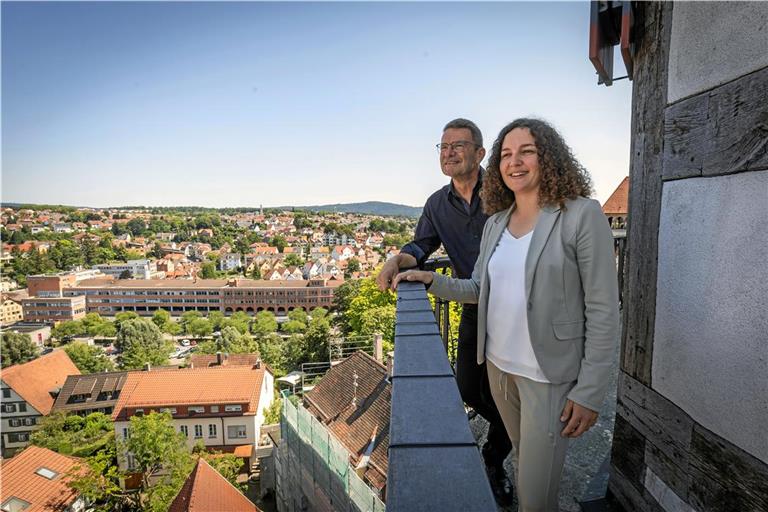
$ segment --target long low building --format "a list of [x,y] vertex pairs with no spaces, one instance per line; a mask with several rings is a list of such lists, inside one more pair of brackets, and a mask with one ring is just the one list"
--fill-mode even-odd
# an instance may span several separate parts
[[126,311],[135,312],[140,315],[150,315],[162,308],[175,316],[190,311],[198,311],[202,313],[217,311],[228,314],[238,311],[253,313],[265,310],[282,315],[298,307],[310,311],[318,307],[329,308],[333,305],[334,292],[344,281],[333,279],[287,280],[212,279],[182,280],[113,280],[96,279],[83,281],[62,290],[64,296],[85,296],[87,312],[95,312],[107,316]]

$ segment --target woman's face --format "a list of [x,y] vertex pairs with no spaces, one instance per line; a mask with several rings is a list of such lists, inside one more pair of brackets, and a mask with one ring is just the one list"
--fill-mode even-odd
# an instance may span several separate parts
[[500,171],[503,182],[509,189],[517,195],[538,192],[541,175],[536,142],[528,128],[514,128],[504,138],[501,148]]

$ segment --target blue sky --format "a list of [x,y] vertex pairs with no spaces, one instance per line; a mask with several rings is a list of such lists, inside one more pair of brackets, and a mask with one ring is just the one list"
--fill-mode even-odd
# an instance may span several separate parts
[[604,200],[628,172],[631,86],[625,79],[610,87],[599,86],[587,57],[589,10],[588,2],[546,3],[148,3],[16,3],[2,2],[2,201],[97,206],[137,205],[274,206],[381,200],[420,206],[431,192],[447,182],[439,169],[435,146],[445,122],[456,117],[469,117],[482,128],[487,149],[503,125],[517,117],[533,115],[555,123],[594,178],[597,199]]

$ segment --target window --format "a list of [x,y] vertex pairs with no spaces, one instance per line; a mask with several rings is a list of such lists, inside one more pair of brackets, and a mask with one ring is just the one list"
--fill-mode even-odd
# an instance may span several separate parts
[[32,417],[28,417],[30,418],[24,418],[24,425],[27,426],[32,426],[36,424],[36,418]]
[[205,413],[205,407],[201,406],[189,406],[188,409],[190,415],[201,413]]
[[15,497],[11,497],[0,505],[0,509],[4,512],[20,512],[26,509],[30,506],[30,503]]
[[180,432],[184,434],[184,436],[188,438],[189,436],[188,430],[188,426],[186,425],[181,425],[180,428]]
[[2,411],[6,413],[12,413],[16,412],[16,404],[4,404],[2,408]]
[[138,408],[140,409],[135,409],[134,414],[137,416],[143,416],[144,414],[144,409],[142,408]]
[[125,440],[129,439],[130,436],[130,432],[128,428],[123,428],[123,439]]
[[240,405],[226,405],[225,408],[225,412],[238,412],[242,411],[242,406]]
[[194,430],[195,438],[202,438],[203,436],[203,430],[202,425],[197,424],[199,425],[194,425]]
[[44,467],[39,467],[35,472],[37,475],[41,476],[50,480],[52,480],[58,476],[58,473],[48,468]]
[[214,405],[210,406],[210,412],[213,413],[218,413],[219,411],[219,406],[217,405]]
[[227,426],[227,434],[229,438],[246,438],[247,434],[246,425],[235,425],[233,426]]
[[27,442],[29,439],[29,434],[25,433],[17,433],[19,434],[10,433],[9,435],[8,433],[8,438],[9,442],[15,443],[20,442]]
[[127,466],[129,470],[134,470],[136,467],[135,458],[133,454],[132,453],[128,453],[127,452],[126,457]]
[[12,427],[19,427],[21,424],[21,420],[19,419],[10,419],[9,422],[9,426]]
[[2,391],[2,397],[7,399],[11,397],[11,389],[9,388],[3,388]]
[[27,410],[27,406],[26,402],[22,402],[16,405],[18,405],[18,411],[21,412],[26,412]]
[[174,407],[170,408],[161,408],[158,410],[162,413],[163,412],[167,412],[171,414],[172,415],[176,415],[177,413],[177,409]]
[[211,438],[215,438],[217,435],[217,428],[216,424],[209,424],[208,427],[208,432],[209,430],[208,437]]

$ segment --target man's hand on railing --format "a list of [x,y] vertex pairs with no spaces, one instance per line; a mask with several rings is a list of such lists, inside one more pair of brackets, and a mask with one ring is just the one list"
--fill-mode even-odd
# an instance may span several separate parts
[[392,284],[393,280],[400,270],[402,268],[406,268],[415,267],[418,262],[412,255],[405,253],[400,253],[389,260],[385,263],[380,272],[376,278],[376,283],[381,291],[384,291],[389,288],[395,289]]
[[431,284],[433,280],[433,272],[417,270],[410,270],[396,275],[392,283],[392,289],[396,291],[397,284],[401,281],[416,281],[421,282],[427,285]]

